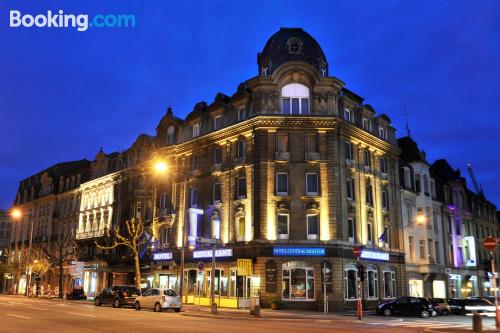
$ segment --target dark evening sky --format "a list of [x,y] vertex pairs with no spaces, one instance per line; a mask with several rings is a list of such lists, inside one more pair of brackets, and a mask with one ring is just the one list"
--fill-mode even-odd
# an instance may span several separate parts
[[[498,80],[500,76],[500,1],[494,1],[285,1],[229,1],[225,2],[211,1],[116,1],[1,1],[0,9],[0,208],[7,209],[11,206],[19,181],[58,162],[86,158],[92,160],[101,145],[108,152],[129,147],[140,133],[152,134],[169,105],[177,116],[184,117],[198,101],[212,102],[217,92],[233,95],[239,83],[257,75],[257,55],[269,37],[281,27],[302,27],[320,43],[329,61],[330,74],[346,82],[346,87],[364,97],[378,112],[389,114],[400,136],[406,135],[404,111],[406,105],[412,136],[427,153],[429,161],[445,157],[465,175],[467,161],[472,162],[479,183],[483,185],[487,198],[500,206],[500,156],[498,146],[500,142],[500,97]],[[112,14],[135,14],[137,27],[125,29],[90,29],[84,33],[71,29],[8,28],[9,12],[14,9],[33,14],[62,9],[65,13]]]

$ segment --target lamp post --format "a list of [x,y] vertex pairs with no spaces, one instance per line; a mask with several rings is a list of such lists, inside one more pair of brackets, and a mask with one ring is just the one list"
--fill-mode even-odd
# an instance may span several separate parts
[[[27,278],[25,290],[25,296],[28,296],[28,290],[31,284],[31,274],[32,276],[31,267],[31,262],[32,244],[32,240],[34,224],[34,220],[32,217],[31,221],[30,226],[28,256],[28,264],[26,268],[26,276]],[[14,208],[11,214],[14,220],[18,220],[23,217],[27,216],[27,214],[23,214],[23,213],[20,209],[16,208]]]
[[215,286],[216,264],[216,246],[219,242],[219,239],[214,239],[201,237],[197,237],[196,239],[196,243],[203,244],[211,244],[212,246],[212,262],[211,285],[210,296],[211,300],[210,302],[211,306],[211,310],[212,314],[216,314],[217,312],[217,305],[215,302]]

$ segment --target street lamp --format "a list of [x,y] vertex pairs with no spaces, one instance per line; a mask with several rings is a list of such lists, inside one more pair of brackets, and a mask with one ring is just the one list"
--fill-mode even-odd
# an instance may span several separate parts
[[424,224],[426,221],[427,220],[425,215],[422,213],[418,213],[417,215],[416,222],[420,224]]
[[155,161],[154,167],[157,174],[161,174],[167,171],[168,167],[166,163],[163,161],[157,161],[156,163]]
[[[28,265],[32,265],[31,264],[32,241],[33,236],[34,220],[34,218],[31,219],[30,232],[29,244],[28,257]],[[27,281],[25,291],[25,296],[28,296],[28,290],[31,284],[31,274],[32,276],[31,268],[28,266],[26,267],[26,271]],[[18,220],[23,217],[26,216],[20,209],[16,208],[14,208],[11,213],[11,215],[14,220]]]

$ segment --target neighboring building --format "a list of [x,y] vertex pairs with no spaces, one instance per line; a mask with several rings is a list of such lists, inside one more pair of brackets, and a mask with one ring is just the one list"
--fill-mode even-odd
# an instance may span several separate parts
[[[0,210],[0,265],[5,264],[7,261],[8,248],[9,248],[12,223],[11,217],[8,211]],[[0,270],[0,293],[4,293],[6,289],[6,284],[8,280],[12,279],[12,275],[8,272]]]
[[[482,245],[482,240],[488,236],[499,237],[499,228],[496,213],[496,207],[486,199],[483,193],[475,193],[467,189],[465,178],[462,177],[459,170],[454,170],[445,159],[439,159],[431,167],[431,176],[435,179],[436,187],[436,194],[439,201],[443,202],[442,214],[443,228],[443,245],[446,253],[445,258],[448,276],[447,287],[448,298],[455,298],[486,295],[491,295],[491,284],[489,270],[489,255]],[[498,268],[499,260],[498,253],[495,253],[495,260]]]
[[[89,162],[85,160],[59,163],[20,182],[20,186],[15,199],[15,207],[23,213],[19,221],[14,220],[10,239],[9,258],[9,263],[15,265],[20,262],[27,260],[31,247],[32,258],[35,250],[41,253],[42,246],[52,252],[54,242],[62,236],[62,232],[71,232],[71,228],[74,228],[75,220],[71,218],[71,213],[79,203],[78,196],[75,192],[88,171]],[[13,273],[13,278],[7,287],[10,293],[24,294],[27,282],[26,271],[18,270]],[[49,272],[42,277],[38,287],[42,287],[57,290],[59,273],[56,268],[52,268]],[[72,203],[71,210],[65,211],[68,198]]]
[[445,272],[445,266],[443,246],[443,231],[441,219],[441,203],[436,200],[435,182],[431,177],[428,163],[424,152],[419,149],[416,142],[410,137],[404,137],[397,140],[401,150],[400,161],[401,207],[402,223],[405,242],[406,264],[409,292],[409,296],[423,297],[446,298],[446,286],[447,276]]

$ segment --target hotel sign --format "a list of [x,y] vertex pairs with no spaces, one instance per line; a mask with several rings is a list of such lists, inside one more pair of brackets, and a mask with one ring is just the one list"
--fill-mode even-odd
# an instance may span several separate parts
[[273,250],[273,255],[276,256],[325,256],[326,252],[326,248],[319,248],[313,247],[315,248],[299,247],[274,247]]
[[[202,258],[212,258],[213,251],[211,250],[199,250],[193,252],[193,258],[197,259]],[[233,256],[233,249],[216,249],[215,252],[215,256],[218,257],[229,257]]]
[[388,261],[389,261],[389,253],[385,252],[371,251],[372,250],[363,249],[360,258],[373,260]]
[[153,256],[153,260],[155,261],[168,260],[172,260],[173,257],[172,252],[161,252],[159,253],[154,253]]

